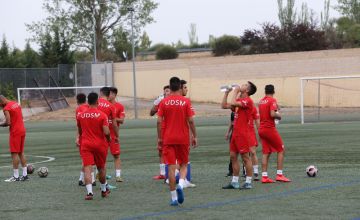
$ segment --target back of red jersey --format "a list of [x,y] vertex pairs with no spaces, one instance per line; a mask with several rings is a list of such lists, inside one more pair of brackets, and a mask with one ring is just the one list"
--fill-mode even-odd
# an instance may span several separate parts
[[275,127],[274,117],[273,119],[271,116],[271,110],[275,110],[274,111],[278,110],[278,107],[276,99],[268,96],[265,96],[264,98],[260,100],[259,105],[260,123],[260,128],[271,128]]
[[9,101],[11,102],[7,103],[3,110],[4,111],[8,111],[10,115],[10,126],[9,128],[10,134],[15,135],[20,135],[25,134],[25,129],[21,107],[18,103],[14,101]]
[[162,117],[164,121],[164,127],[165,131],[163,132],[164,136],[163,137],[163,141],[164,145],[189,145],[190,143],[189,131],[188,118],[193,116],[194,112],[191,105],[191,101],[187,98],[179,95],[170,95],[162,100],[159,105],[158,113],[158,117]]
[[76,109],[76,118],[78,114],[82,112],[83,112],[89,108],[89,105],[84,103],[84,104],[79,105]]
[[233,136],[237,136],[241,133],[245,133],[249,132],[250,126],[250,119],[251,121],[254,105],[254,104],[251,98],[250,97],[246,97],[244,98],[239,98],[235,101],[237,102],[241,102],[243,106],[239,107],[236,107],[235,111],[234,122],[233,132]]
[[77,123],[80,128],[81,128],[82,132],[81,136],[82,138],[82,148],[96,148],[107,147],[108,145],[106,141],[106,138],[103,132],[103,126],[109,126],[108,119],[106,115],[102,112],[99,110],[95,108],[89,108],[83,112],[79,113],[77,117]]

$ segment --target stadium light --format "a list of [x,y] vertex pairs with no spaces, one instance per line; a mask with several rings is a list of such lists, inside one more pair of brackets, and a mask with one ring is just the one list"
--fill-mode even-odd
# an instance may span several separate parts
[[139,118],[138,117],[137,100],[136,85],[136,81],[135,64],[135,53],[134,36],[133,18],[134,8],[132,7],[128,7],[127,9],[129,13],[130,11],[131,17],[131,32],[132,50],[132,55],[133,73],[133,79],[134,97],[134,107],[135,119]]

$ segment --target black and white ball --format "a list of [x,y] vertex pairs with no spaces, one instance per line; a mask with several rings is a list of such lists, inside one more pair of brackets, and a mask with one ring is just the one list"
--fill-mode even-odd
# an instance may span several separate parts
[[37,172],[39,176],[39,177],[44,178],[48,176],[48,168],[46,167],[40,167]]
[[313,165],[311,165],[306,168],[306,172],[309,177],[315,177],[317,175],[318,169]]

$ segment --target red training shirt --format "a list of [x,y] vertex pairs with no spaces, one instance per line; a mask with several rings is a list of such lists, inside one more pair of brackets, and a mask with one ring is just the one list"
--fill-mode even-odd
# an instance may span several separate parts
[[254,121],[258,119],[260,118],[258,117],[260,117],[256,107],[254,105],[253,109],[250,119],[250,124],[249,124],[251,129],[254,129]]
[[17,102],[13,101],[8,102],[6,105],[3,109],[3,111],[8,111],[10,115],[10,125],[9,127],[10,135],[24,135],[26,131],[25,128],[23,120],[22,110],[20,105]]
[[267,96],[266,96],[260,100],[259,105],[260,123],[260,128],[275,128],[275,125],[274,118],[271,117],[271,110],[275,110],[274,111],[278,110],[277,100],[275,98]]
[[236,99],[236,102],[240,102],[242,103],[242,107],[236,107],[235,111],[233,131],[233,136],[238,136],[245,133],[245,134],[249,132],[250,130],[250,123],[252,116],[254,105],[253,101],[250,97],[246,97],[244,98],[240,98]]
[[160,102],[158,110],[158,117],[162,117],[164,121],[165,130],[163,133],[163,145],[190,145],[189,130],[188,119],[194,115],[194,111],[192,110],[191,103],[190,99],[187,98],[180,95],[169,95]]

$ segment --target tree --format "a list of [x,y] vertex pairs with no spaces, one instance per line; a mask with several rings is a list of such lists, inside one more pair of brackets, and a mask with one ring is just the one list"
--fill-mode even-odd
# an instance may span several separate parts
[[29,41],[27,41],[25,48],[23,52],[23,59],[22,63],[23,63],[25,68],[38,68],[42,66],[40,60],[39,54],[31,48]]
[[338,0],[338,5],[335,7],[337,11],[343,15],[343,16],[347,17],[351,20],[358,24],[360,24],[360,1],[358,0]]
[[[113,40],[114,40],[112,44],[114,49],[115,49],[115,52],[120,59],[120,60],[125,61],[132,58],[132,44],[129,39],[129,34],[122,29],[123,28],[118,28],[117,30],[113,32]],[[135,44],[136,46],[136,41]]]
[[9,62],[10,60],[9,49],[10,51],[9,47],[8,43],[7,43],[5,35],[3,35],[3,36],[0,49],[0,68],[4,68],[9,67]]
[[165,45],[157,49],[156,54],[156,59],[158,60],[175,59],[178,57],[178,53],[175,48],[169,45]]
[[134,27],[135,33],[140,33],[141,29],[147,24],[153,22],[151,14],[159,5],[151,0],[90,0],[44,0],[44,9],[49,15],[45,20],[27,25],[29,31],[33,32],[33,39],[39,42],[46,37],[46,34],[55,27],[59,28],[59,32],[63,34],[69,45],[81,48],[86,48],[92,52],[94,48],[93,34],[95,31],[97,58],[101,59],[101,53],[110,42],[114,31],[120,27],[125,29],[130,27],[130,13],[127,8],[131,7],[134,8]]
[[323,31],[324,29],[325,33],[329,27],[329,14],[330,4],[330,0],[324,0],[324,10],[325,11],[321,12],[321,20],[320,24]]
[[356,22],[347,17],[342,17],[337,20],[337,25],[336,29],[338,36],[341,40],[343,43],[345,47],[356,47],[360,46],[360,24],[354,23]]
[[190,47],[194,45],[197,45],[198,43],[198,39],[196,25],[195,23],[191,23],[190,26],[190,31],[188,33]]
[[287,5],[283,7],[283,0],[278,0],[278,17],[282,28],[286,27],[287,26],[292,26],[296,21],[296,10],[294,10],[295,0],[287,0]]
[[149,37],[145,31],[144,31],[142,36],[140,38],[140,44],[139,48],[141,51],[145,51],[150,48],[151,44],[150,38]]

